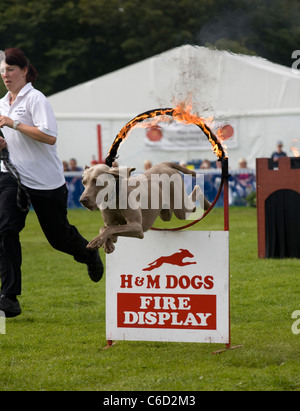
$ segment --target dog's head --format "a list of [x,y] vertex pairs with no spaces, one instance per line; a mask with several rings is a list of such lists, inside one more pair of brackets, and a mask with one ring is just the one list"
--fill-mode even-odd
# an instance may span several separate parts
[[107,207],[117,195],[116,190],[116,181],[124,177],[128,179],[131,173],[136,168],[119,167],[115,168],[111,168],[104,164],[99,164],[90,167],[86,166],[82,178],[82,182],[85,188],[80,198],[80,202],[83,206],[92,211],[97,208],[101,209]]

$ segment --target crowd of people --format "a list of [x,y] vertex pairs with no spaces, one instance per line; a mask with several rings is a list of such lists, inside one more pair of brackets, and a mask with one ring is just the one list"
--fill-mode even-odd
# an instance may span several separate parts
[[[238,167],[230,172],[229,182],[230,198],[230,204],[242,205],[246,204],[248,196],[255,192],[256,188],[256,182],[255,171],[248,166],[247,159],[243,157],[238,160]],[[179,164],[185,167],[192,168],[196,170],[200,170],[205,173],[204,186],[204,190],[207,197],[212,202],[218,190],[220,182],[220,177],[218,172],[216,171],[222,167],[222,163],[219,161],[211,161],[205,158],[205,159],[190,163],[184,160],[180,161]],[[78,200],[83,190],[80,177],[76,176],[66,176],[66,179],[69,190],[69,200],[68,198],[69,208],[81,206]],[[273,161],[273,166],[274,168],[278,167],[278,159],[287,155],[283,150],[283,142],[278,140],[276,149],[271,155],[270,157]],[[65,171],[81,171],[83,169],[77,165],[76,159],[72,158],[68,163],[65,161],[63,162]],[[147,159],[144,162],[144,171],[148,170],[153,165],[151,160]],[[115,161],[112,166],[116,168],[119,164]],[[90,165],[97,164],[97,161],[92,161]]]
[[[232,170],[229,180],[230,200],[230,204],[242,205],[246,204],[246,198],[250,193],[255,192],[256,186],[255,172],[248,167],[246,158],[240,158],[238,164],[238,169]],[[179,164],[186,167],[201,171],[205,173],[204,184],[204,192],[209,201],[213,201],[219,189],[220,181],[220,172],[218,172],[222,166],[220,161],[211,161],[207,159],[203,159],[203,160],[197,161],[196,165],[185,161],[180,161]],[[81,175],[69,173],[70,172],[74,172],[83,171],[82,167],[78,166],[76,159],[72,158],[68,162],[64,161],[65,178],[68,189],[68,207],[73,208],[82,207],[79,201],[79,199],[84,189],[81,180]],[[145,171],[152,167],[152,161],[148,159],[145,159],[143,169],[139,171],[141,172]],[[112,166],[116,168],[119,164],[115,161]],[[222,195],[219,204],[221,207],[222,203]],[[96,162],[91,162],[90,166],[98,163]]]
[[[229,186],[229,202],[233,205],[244,205],[248,204],[255,205],[254,199],[256,190],[256,179],[255,170],[249,167],[246,158],[242,157],[238,160],[237,168],[230,169]],[[213,201],[219,189],[221,179],[219,171],[223,164],[219,161],[212,161],[205,158],[201,160],[191,161],[182,160],[178,163],[185,167],[199,170],[205,174],[204,183],[204,192],[209,201]],[[68,201],[68,208],[81,207],[79,202],[79,198],[83,190],[80,176],[71,176],[66,173],[66,182],[69,190]],[[278,159],[287,155],[283,148],[283,141],[277,141],[276,148],[271,155],[273,169],[278,167]],[[84,170],[77,163],[76,159],[72,158],[67,162],[63,162],[65,171],[79,171]],[[153,166],[151,159],[145,159],[142,172],[147,170]],[[98,164],[93,158],[90,165]],[[222,207],[222,194],[218,203]],[[112,166],[116,168],[119,164],[115,161]]]

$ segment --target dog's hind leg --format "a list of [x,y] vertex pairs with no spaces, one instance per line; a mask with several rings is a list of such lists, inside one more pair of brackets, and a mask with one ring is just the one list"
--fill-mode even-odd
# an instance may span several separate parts
[[196,185],[191,193],[188,197],[185,191],[183,195],[184,197],[184,204],[182,208],[183,209],[174,209],[174,213],[177,218],[182,220],[187,219],[188,219],[189,215],[196,211],[196,207],[195,202],[198,201],[200,202],[200,206],[203,210],[207,210],[211,205],[211,204],[205,197],[201,189],[198,185]]
[[160,218],[164,221],[170,221],[172,217],[172,210],[168,209],[162,209],[159,214]]
[[211,205],[211,203],[207,200],[202,191],[199,185],[195,185],[195,186],[192,192],[189,197],[189,198],[194,204],[197,200],[198,201],[200,202],[200,207],[206,211],[207,210],[208,210]]

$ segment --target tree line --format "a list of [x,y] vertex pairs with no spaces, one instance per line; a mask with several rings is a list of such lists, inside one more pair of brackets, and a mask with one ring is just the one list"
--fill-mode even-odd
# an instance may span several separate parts
[[[39,76],[35,86],[49,96],[54,93],[181,45],[190,44],[229,50],[233,52],[261,56],[274,62],[288,66],[292,64],[291,55],[294,50],[300,49],[300,4],[299,0],[135,0],[0,0],[0,49],[11,47],[20,47],[38,70]],[[0,96],[6,91],[1,83]]]

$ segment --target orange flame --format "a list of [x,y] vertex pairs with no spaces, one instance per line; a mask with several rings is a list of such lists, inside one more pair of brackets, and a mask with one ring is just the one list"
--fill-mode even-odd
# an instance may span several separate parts
[[[110,166],[116,157],[119,146],[125,140],[129,133],[135,126],[144,127],[149,127],[149,119],[152,125],[162,121],[171,121],[162,117],[167,116],[171,117],[175,120],[183,124],[194,124],[198,126],[206,136],[211,144],[214,152],[220,160],[226,155],[221,144],[218,139],[208,126],[204,122],[203,118],[200,117],[187,111],[178,105],[176,108],[161,108],[145,112],[137,116],[131,120],[124,126],[116,137],[109,151],[108,157],[106,159],[106,163]],[[144,120],[148,120],[146,124],[141,124]]]
[[[300,157],[300,154],[298,148],[294,146],[291,146],[291,150],[293,153],[294,157]],[[292,140],[292,141],[297,143],[298,141],[298,139],[296,139]]]

